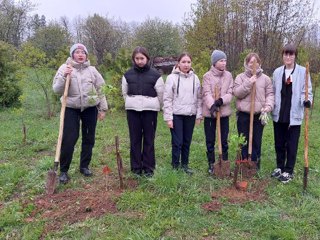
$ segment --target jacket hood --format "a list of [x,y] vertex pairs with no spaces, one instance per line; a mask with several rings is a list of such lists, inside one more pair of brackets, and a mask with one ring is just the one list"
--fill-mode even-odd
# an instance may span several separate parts
[[188,73],[183,73],[179,68],[179,67],[174,66],[172,72],[172,74],[180,74],[186,76],[184,77],[188,77],[194,74],[194,71],[192,67]]
[[91,61],[87,60],[83,63],[79,63],[75,61],[70,57],[69,57],[66,62],[67,65],[71,65],[73,67],[77,69],[80,69],[85,68],[90,66],[90,62]]
[[211,66],[210,70],[213,74],[214,76],[218,76],[219,77],[223,75],[225,71],[225,70],[222,71],[217,69],[216,67],[212,66]]

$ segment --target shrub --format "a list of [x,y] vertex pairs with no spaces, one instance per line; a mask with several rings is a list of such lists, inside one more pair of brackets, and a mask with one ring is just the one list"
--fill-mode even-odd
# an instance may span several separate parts
[[109,72],[108,76],[105,76],[107,83],[104,89],[104,91],[107,97],[108,102],[110,109],[114,109],[116,110],[123,109],[124,107],[124,103],[122,95],[121,86],[121,80],[123,75],[131,66],[132,65],[131,60],[131,53],[129,50],[125,49],[120,49],[120,50],[114,61],[111,63]]
[[13,46],[2,41],[0,41],[0,53],[1,51],[0,58],[0,107],[8,107],[15,106],[19,105],[19,97],[22,93],[22,92],[18,84],[19,82],[19,78],[17,73],[18,65],[15,60],[16,52],[15,48]]

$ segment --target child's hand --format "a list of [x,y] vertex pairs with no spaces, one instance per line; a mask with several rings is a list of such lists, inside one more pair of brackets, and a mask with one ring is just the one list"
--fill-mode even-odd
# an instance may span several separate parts
[[105,119],[106,113],[107,112],[99,111],[98,114],[98,120],[102,121],[103,120]]
[[66,69],[64,71],[64,77],[67,77],[67,75],[72,73],[72,69],[71,65],[67,65]]
[[173,128],[173,122],[174,121],[170,120],[168,122],[167,120],[167,124],[168,128]]
[[196,119],[196,123],[195,121],[196,125],[200,125],[201,121],[201,117],[200,119]]

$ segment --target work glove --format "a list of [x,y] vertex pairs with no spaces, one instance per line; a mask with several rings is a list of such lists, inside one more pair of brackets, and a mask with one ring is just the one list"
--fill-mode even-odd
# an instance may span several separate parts
[[223,105],[223,100],[224,99],[220,98],[214,101],[216,102],[214,104],[218,107],[219,107]]
[[267,114],[271,111],[271,107],[270,106],[266,106],[261,109],[261,113],[259,119],[260,120],[262,125],[264,126],[268,124],[269,119],[269,115]]
[[308,99],[307,101],[304,101],[303,104],[305,108],[310,108],[311,107],[311,103]]
[[219,109],[214,103],[210,108],[210,113],[212,118],[214,118],[214,113],[219,111]]

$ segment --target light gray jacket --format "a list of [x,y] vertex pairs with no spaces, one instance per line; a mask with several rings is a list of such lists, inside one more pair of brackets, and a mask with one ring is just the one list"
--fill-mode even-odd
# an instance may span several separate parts
[[183,115],[187,116],[196,115],[196,119],[202,119],[202,104],[201,87],[199,79],[192,70],[186,74],[181,72],[178,68],[174,68],[171,74],[167,77],[165,85],[164,96],[164,108],[163,106],[164,120],[166,121],[173,120],[173,114],[178,115]]
[[[304,107],[303,103],[305,99],[305,82],[306,68],[296,64],[295,70],[292,75],[292,94],[290,114],[290,126],[301,125],[304,115]],[[275,105],[274,109],[272,113],[273,121],[278,122],[280,113],[281,104],[281,100],[282,80],[284,70],[284,66],[281,66],[274,71],[273,76],[273,84],[275,96]],[[313,101],[312,87],[310,75],[309,74],[308,85],[308,100]]]
[[65,64],[61,65],[56,74],[53,80],[53,91],[58,94],[63,95],[65,85],[65,81],[64,72],[67,65],[71,65],[73,68],[71,75],[71,79],[68,93],[67,102],[67,107],[84,110],[89,107],[96,106],[98,107],[99,111],[106,111],[108,107],[105,95],[102,91],[102,87],[105,83],[104,79],[94,66],[90,66],[89,60],[84,63],[80,64],[74,61],[70,58],[68,58]]

